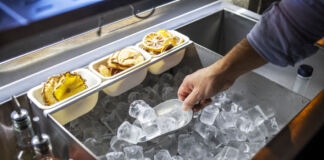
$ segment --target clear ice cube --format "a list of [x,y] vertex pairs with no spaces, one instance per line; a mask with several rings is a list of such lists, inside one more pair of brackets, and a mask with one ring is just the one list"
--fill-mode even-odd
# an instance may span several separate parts
[[235,148],[229,146],[225,146],[221,152],[217,155],[217,159],[219,156],[219,159],[226,160],[238,160],[239,156],[239,150]]
[[241,113],[243,114],[240,114],[236,121],[236,127],[241,131],[245,133],[247,133],[255,129],[255,127],[254,122],[250,119],[246,113]]
[[205,158],[207,155],[206,148],[203,146],[199,144],[194,144],[190,149],[188,153],[188,154],[191,159],[200,160],[206,159]]
[[214,126],[210,126],[202,123],[198,121],[197,120],[194,126],[194,130],[198,133],[199,133],[199,135],[205,139],[209,139],[215,136],[216,138],[217,134],[217,128]]
[[127,160],[130,159],[142,160],[144,157],[143,152],[143,148],[142,146],[134,145],[133,146],[129,146],[124,148],[123,151],[124,149],[125,156]]
[[169,73],[163,73],[160,77],[159,82],[162,83],[172,84],[173,80],[173,76]]
[[151,122],[155,120],[156,120],[157,116],[155,112],[155,110],[150,107],[148,107],[143,109],[142,109],[138,115],[137,119],[140,123],[144,123]]
[[137,100],[133,101],[130,105],[129,111],[129,115],[134,118],[137,118],[141,112],[147,108],[152,108],[143,100]]
[[123,122],[116,111],[117,110],[113,110],[111,113],[104,116],[100,118],[100,122],[107,128],[108,128],[111,133],[115,133],[121,123]]
[[219,109],[215,106],[211,104],[211,105],[206,106],[202,111],[201,115],[200,116],[200,121],[205,124],[209,125],[213,125],[216,118],[219,112]]
[[250,142],[257,142],[264,141],[266,137],[265,136],[261,131],[259,127],[256,127],[255,129],[247,133],[247,137]]
[[171,99],[177,98],[177,90],[175,88],[171,87],[166,87],[162,89],[162,101],[165,101]]
[[128,98],[128,103],[131,103],[137,100],[143,99],[142,98],[142,94],[139,92],[136,91],[129,93]]
[[154,160],[172,160],[170,153],[167,151],[169,150],[163,149],[161,150],[154,155]]
[[125,141],[117,138],[117,136],[116,136],[112,137],[112,138],[110,142],[110,147],[113,151],[118,152],[124,151],[123,150],[123,148],[128,146],[132,145],[132,144]]
[[107,153],[106,156],[107,160],[125,160],[125,156],[123,152],[109,152],[111,153]]
[[217,126],[221,129],[225,129],[233,127],[235,127],[237,118],[237,114],[230,112],[229,112],[224,111],[220,112],[216,118],[216,122]]
[[186,155],[190,149],[195,143],[196,142],[194,137],[188,134],[180,134],[178,137],[178,153],[181,155]]
[[157,118],[157,123],[159,127],[162,134],[172,131],[177,128],[177,125],[176,120],[172,117],[166,116],[162,116]]
[[259,105],[257,105],[253,107],[248,109],[246,112],[247,114],[254,123],[257,126],[261,124],[261,122],[262,124],[264,120],[267,119],[265,115]]
[[135,126],[131,124],[127,121],[124,121],[120,127],[118,128],[117,135],[118,138],[126,141],[130,143],[135,144],[138,142],[138,138],[140,137],[142,130],[136,126]]
[[263,123],[267,131],[269,136],[273,136],[279,132],[280,130],[280,129],[275,117],[272,118],[264,121],[264,123]]

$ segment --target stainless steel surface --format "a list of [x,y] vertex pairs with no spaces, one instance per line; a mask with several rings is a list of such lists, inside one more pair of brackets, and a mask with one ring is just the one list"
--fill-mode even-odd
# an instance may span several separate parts
[[[54,56],[42,61],[41,60],[17,70],[11,70],[7,68],[0,67],[0,82],[5,82],[0,88],[0,109],[1,139],[0,143],[1,155],[5,159],[10,159],[10,153],[14,152],[7,144],[14,145],[14,139],[9,116],[6,116],[13,110],[8,103],[4,103],[13,95],[23,94],[28,90],[44,81],[49,77],[53,75],[78,68],[87,66],[89,63],[125,46],[132,45],[139,41],[146,33],[162,28],[169,29],[176,29],[190,37],[193,41],[196,41],[203,46],[197,44],[188,46],[184,59],[178,67],[188,64],[195,70],[209,65],[224,55],[237,42],[244,37],[254,24],[254,20],[259,18],[259,16],[241,8],[225,3],[214,2],[204,6],[199,2],[195,2],[189,1],[188,5],[196,4],[198,9],[194,10],[186,5],[182,9],[176,8],[167,10],[154,18],[147,20],[116,30],[105,38],[100,39],[88,45],[78,48],[62,52],[61,56]],[[237,93],[246,95],[243,97],[233,97],[242,104],[247,107],[257,103],[264,107],[270,106],[275,109],[280,124],[285,126],[305,105],[309,100],[303,96],[297,95],[286,89],[293,76],[291,70],[285,69],[281,70],[269,64],[256,71],[258,74],[252,72],[240,77],[229,91],[235,95]],[[43,127],[53,140],[53,147],[56,155],[63,158],[67,156],[74,157],[80,155],[92,160],[95,156],[73,135],[50,116],[44,117],[42,112],[33,106],[34,113],[41,117]],[[320,63],[322,59],[322,55],[318,54],[316,59],[307,59],[310,63],[315,64],[315,70],[309,93],[315,94],[313,91],[319,87],[323,88],[323,74],[320,74],[315,77],[316,72],[323,73],[323,64]],[[62,42],[62,46],[68,46],[69,43]],[[97,110],[97,106],[92,110]],[[278,84],[273,83],[275,80]]]

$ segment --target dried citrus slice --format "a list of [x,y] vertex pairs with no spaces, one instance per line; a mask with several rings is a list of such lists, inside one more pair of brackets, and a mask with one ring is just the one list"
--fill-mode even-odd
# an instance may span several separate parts
[[54,76],[50,78],[49,78],[47,82],[45,83],[44,84],[42,91],[42,96],[44,101],[46,105],[51,105],[56,103],[57,101],[53,94],[55,87],[56,86],[59,79],[59,76]]
[[151,33],[147,35],[143,38],[142,43],[144,46],[145,47],[150,50],[159,52],[163,49],[166,39],[160,34],[155,33]]
[[68,72],[60,76],[58,85],[55,89],[54,91],[54,95],[57,100],[60,101],[67,98],[84,90],[87,88],[85,82],[80,75]]
[[167,38],[174,36],[170,33],[170,32],[164,29],[161,29],[159,30],[155,33],[160,34],[164,37]]
[[126,48],[122,49],[119,53],[120,53],[118,56],[118,60],[119,64],[123,66],[127,66],[130,67],[142,62],[145,60],[142,54],[138,51],[132,48]]
[[108,77],[112,76],[112,75],[110,71],[106,66],[101,64],[98,68],[98,72],[102,75],[106,77]]
[[176,45],[178,45],[182,43],[183,43],[184,39],[181,37],[175,36],[176,40]]

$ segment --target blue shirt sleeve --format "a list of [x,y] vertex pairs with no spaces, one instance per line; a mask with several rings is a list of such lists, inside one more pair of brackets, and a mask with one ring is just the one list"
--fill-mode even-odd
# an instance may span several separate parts
[[252,47],[263,57],[268,61],[274,64],[281,66],[293,65],[297,62],[302,60],[305,58],[310,56],[315,53],[318,49],[314,44],[318,40],[324,36],[324,0],[284,0],[282,1],[273,3],[271,7],[263,14],[260,20],[247,35],[247,38]]

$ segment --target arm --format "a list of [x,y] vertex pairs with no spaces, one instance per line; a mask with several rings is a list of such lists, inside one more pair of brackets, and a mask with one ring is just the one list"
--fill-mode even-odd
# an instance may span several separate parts
[[184,80],[178,91],[178,98],[184,101],[183,109],[190,109],[198,100],[203,105],[208,101],[206,100],[219,92],[229,88],[239,76],[268,62],[281,66],[293,65],[297,62],[315,53],[318,48],[314,46],[315,42],[324,36],[324,0],[284,0],[279,3],[275,3],[263,14],[261,19],[254,27],[248,35],[246,39],[244,39],[238,44],[224,57],[212,65],[187,76]]
[[[199,70],[192,74],[187,76],[184,80],[178,91],[178,98],[184,101],[183,108],[186,110],[191,109],[194,104],[199,101],[203,104],[207,102],[206,100],[214,95],[219,92],[228,89],[234,82],[236,78],[243,74],[261,66],[267,63],[251,46],[247,40],[248,39],[244,39],[236,45],[228,54],[210,66]],[[196,110],[200,108],[195,108]]]

